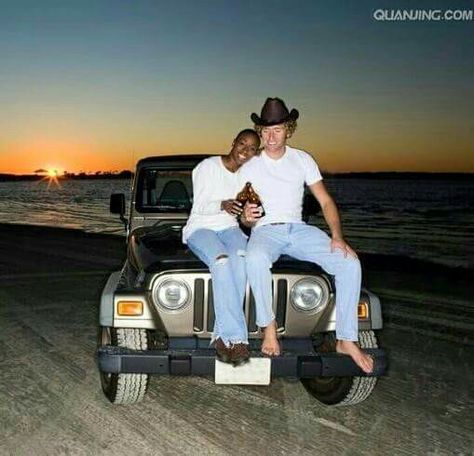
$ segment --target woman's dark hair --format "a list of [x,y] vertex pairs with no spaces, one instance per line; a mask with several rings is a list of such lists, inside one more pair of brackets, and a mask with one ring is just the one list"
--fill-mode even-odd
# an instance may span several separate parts
[[249,129],[244,129],[242,130],[236,135],[235,140],[238,140],[241,136],[248,135],[252,135],[257,139],[258,143],[259,146],[260,144],[260,137],[256,131],[252,129],[248,128]]

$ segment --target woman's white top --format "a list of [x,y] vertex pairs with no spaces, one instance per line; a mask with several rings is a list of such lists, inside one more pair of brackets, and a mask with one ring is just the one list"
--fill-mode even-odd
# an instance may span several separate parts
[[204,160],[197,165],[193,171],[192,175],[193,187],[193,206],[187,223],[183,229],[182,236],[183,243],[186,243],[188,239],[194,231],[203,228],[218,231],[232,227],[239,226],[236,218],[220,208],[222,200],[234,199],[240,190],[239,170],[233,173],[228,170],[224,165],[221,156],[214,156]]

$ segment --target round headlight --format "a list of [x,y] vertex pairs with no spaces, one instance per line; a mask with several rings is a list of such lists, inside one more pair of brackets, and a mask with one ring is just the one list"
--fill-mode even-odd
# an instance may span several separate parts
[[329,289],[327,284],[323,279],[313,278],[304,278],[295,283],[290,292],[290,299],[292,304],[297,310],[305,312],[312,312],[316,313],[321,311],[327,304],[329,296]]
[[188,287],[185,282],[178,280],[170,279],[163,282],[156,287],[153,293],[154,301],[158,303],[163,307],[169,310],[178,310],[187,304],[190,296],[190,292]]

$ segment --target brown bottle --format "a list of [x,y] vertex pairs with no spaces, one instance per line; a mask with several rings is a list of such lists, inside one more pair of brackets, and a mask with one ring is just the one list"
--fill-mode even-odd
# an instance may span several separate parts
[[242,190],[237,194],[236,199],[238,201],[242,204],[242,208],[248,200],[250,195],[251,183],[249,182],[247,182]]
[[265,211],[259,196],[255,191],[252,186],[252,184],[248,182],[246,185],[249,185],[249,191],[248,202],[252,204],[256,204],[258,209],[260,209],[261,213],[261,217],[265,216]]

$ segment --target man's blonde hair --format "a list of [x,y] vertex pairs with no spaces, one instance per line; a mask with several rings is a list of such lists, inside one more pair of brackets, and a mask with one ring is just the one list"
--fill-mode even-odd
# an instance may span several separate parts
[[[297,126],[297,121],[295,120],[290,120],[283,123],[287,132],[287,138],[289,138],[293,135],[296,130]],[[254,127],[255,130],[261,138],[262,130],[265,126],[255,124]]]

